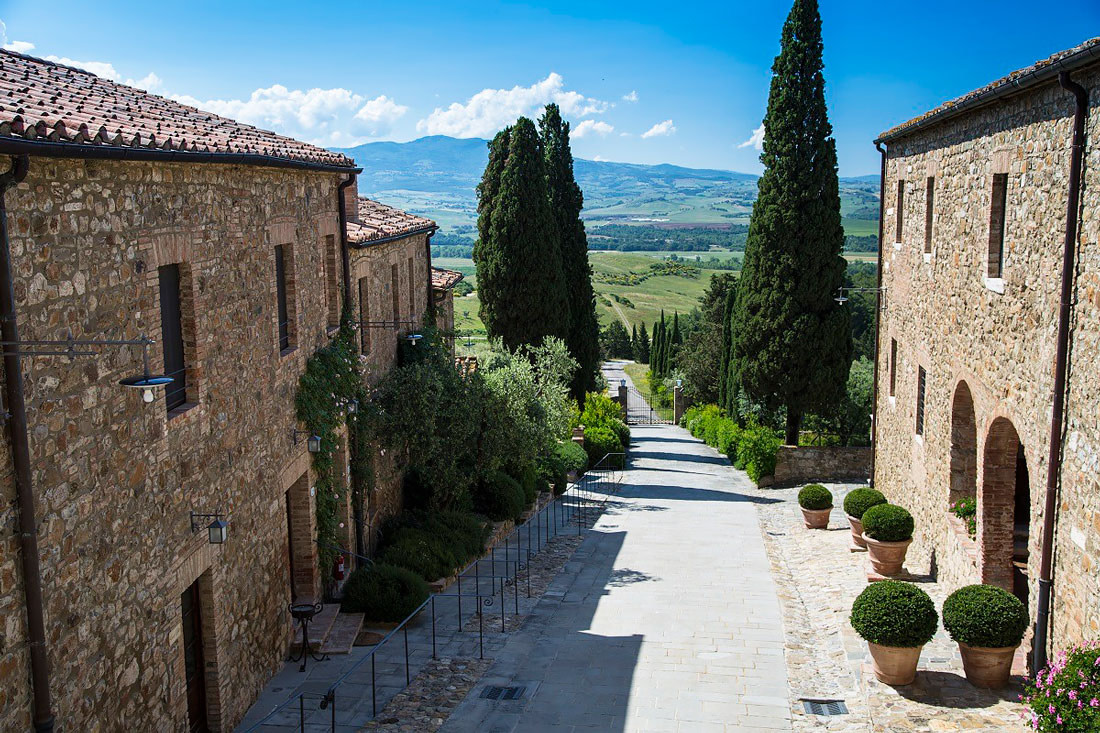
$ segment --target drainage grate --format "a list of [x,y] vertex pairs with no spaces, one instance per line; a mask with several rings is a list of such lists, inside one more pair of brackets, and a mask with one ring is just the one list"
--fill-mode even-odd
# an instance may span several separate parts
[[815,700],[803,699],[802,701],[806,713],[814,715],[828,716],[841,715],[845,715],[849,712],[844,702],[840,700]]
[[524,686],[505,687],[501,686],[488,686],[482,690],[480,697],[485,699],[496,700],[517,700],[522,698],[527,688]]

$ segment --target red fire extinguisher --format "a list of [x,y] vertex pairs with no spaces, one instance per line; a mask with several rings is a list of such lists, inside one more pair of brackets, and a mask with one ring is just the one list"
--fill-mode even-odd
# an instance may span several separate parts
[[335,580],[339,581],[344,579],[345,575],[345,563],[343,555],[340,555],[335,558],[333,569],[333,576]]

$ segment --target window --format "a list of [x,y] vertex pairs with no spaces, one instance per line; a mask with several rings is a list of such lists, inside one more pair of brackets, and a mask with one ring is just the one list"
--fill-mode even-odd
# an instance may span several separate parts
[[987,275],[990,278],[1001,278],[1003,273],[1005,222],[1007,190],[1007,174],[1000,173],[993,176],[990,216],[989,243]]
[[400,292],[399,269],[397,264],[391,264],[391,284],[392,296],[393,318],[396,327],[397,322],[401,320],[400,311]]
[[926,200],[925,223],[924,250],[924,254],[931,254],[932,249],[934,211],[934,199],[935,177],[929,176],[926,181]]
[[278,332],[278,344],[280,352],[285,352],[289,350],[295,345],[294,338],[293,310],[291,306],[290,280],[288,276],[288,271],[290,264],[289,248],[285,245],[275,246],[275,256]]
[[416,293],[417,289],[414,283],[414,259],[410,256],[407,260],[408,292],[409,294],[409,315],[416,314]]
[[916,408],[916,422],[915,431],[917,435],[924,435],[925,406],[926,373],[924,367],[918,367],[917,399]]
[[187,390],[181,297],[181,280],[180,265],[173,264],[158,267],[161,314],[161,338],[164,360],[164,374],[174,380],[166,386],[166,408],[169,412],[185,404]]
[[903,235],[904,201],[905,180],[898,180],[897,185],[896,210],[896,215],[895,219],[896,227],[895,242],[901,244]]
[[891,341],[891,348],[889,360],[889,397],[895,397],[897,362],[897,340],[892,338]]
[[358,288],[359,308],[361,351],[362,354],[369,354],[371,349],[369,318],[370,319],[369,309],[368,284],[368,277],[363,277],[358,280]]
[[337,262],[335,239],[334,235],[326,235],[325,240],[324,262],[325,288],[327,307],[327,322],[329,327],[339,327],[339,306]]

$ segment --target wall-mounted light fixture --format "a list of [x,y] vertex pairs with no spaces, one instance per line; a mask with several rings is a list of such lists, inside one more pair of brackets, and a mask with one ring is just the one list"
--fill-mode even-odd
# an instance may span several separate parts
[[193,534],[199,532],[203,527],[203,520],[210,519],[214,520],[204,527],[208,532],[209,544],[223,544],[227,540],[228,526],[220,513],[206,514],[191,511],[191,529]]
[[[845,293],[860,292],[879,292],[885,295],[886,287],[842,287],[838,288],[837,294],[834,298],[834,301],[841,305],[845,304],[850,299]],[[885,310],[885,299],[883,296],[882,301],[882,306]]]
[[345,402],[345,407],[347,414],[352,415],[358,413],[359,408],[360,404],[358,400],[354,398]]
[[317,453],[321,452],[322,440],[320,436],[314,434],[310,434],[309,431],[293,429],[291,431],[292,440],[296,446],[299,442],[300,436],[308,436],[306,440],[308,453]]
[[409,333],[404,336],[404,339],[412,346],[416,346],[417,342],[423,338],[423,335],[419,333]]

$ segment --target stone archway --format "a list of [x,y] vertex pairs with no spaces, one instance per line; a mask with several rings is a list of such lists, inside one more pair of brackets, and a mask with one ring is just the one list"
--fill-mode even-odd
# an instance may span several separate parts
[[964,498],[975,498],[977,491],[977,439],[975,409],[972,394],[966,382],[961,380],[956,387],[952,403],[951,428],[949,502],[953,503]]
[[1016,429],[1008,419],[1002,417],[994,420],[987,433],[983,455],[982,485],[978,501],[981,582],[994,585],[1015,593],[1027,603],[1027,551],[1030,522],[1030,497],[1029,474],[1023,448]]

